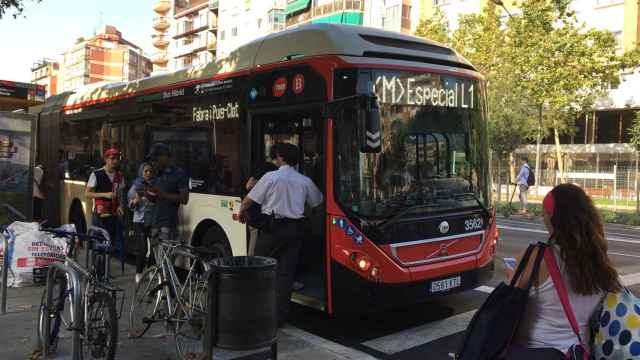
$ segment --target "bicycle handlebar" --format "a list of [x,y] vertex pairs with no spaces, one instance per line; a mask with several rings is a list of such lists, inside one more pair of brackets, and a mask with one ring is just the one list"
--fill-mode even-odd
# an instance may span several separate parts
[[77,238],[80,240],[87,240],[106,241],[105,237],[96,236],[74,232],[71,232],[57,229],[47,228],[41,228],[41,232],[42,231],[53,234],[57,237],[64,237],[70,239]]

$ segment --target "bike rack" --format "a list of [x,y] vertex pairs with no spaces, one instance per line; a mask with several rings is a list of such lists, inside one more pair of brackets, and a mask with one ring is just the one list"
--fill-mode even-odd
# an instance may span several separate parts
[[[112,243],[108,232],[103,228],[94,225],[90,225],[87,229],[87,233],[91,231],[98,233],[103,236],[106,241],[107,241],[111,247]],[[111,277],[111,255],[107,253],[105,256],[105,262],[104,267],[105,265],[104,273],[107,279]],[[93,259],[92,255],[92,251],[86,243],[85,250],[85,267],[90,270],[90,263]]]
[[[78,273],[71,267],[61,263],[54,262],[49,265],[47,276],[46,289],[47,298],[45,303],[48,304],[52,301],[53,281],[55,275],[57,271],[65,273],[73,291],[73,306],[72,321],[71,321],[73,329],[72,342],[72,360],[81,360],[81,352],[80,333],[76,327],[77,324],[83,316],[82,299],[82,292],[80,279]],[[48,354],[48,332],[43,334],[43,353]]]
[[2,273],[1,296],[1,314],[3,315],[7,313],[6,307],[7,301],[7,288],[8,272],[10,267],[9,260],[9,243],[7,237],[4,236],[4,234],[0,234],[2,238],[3,244],[3,256]]

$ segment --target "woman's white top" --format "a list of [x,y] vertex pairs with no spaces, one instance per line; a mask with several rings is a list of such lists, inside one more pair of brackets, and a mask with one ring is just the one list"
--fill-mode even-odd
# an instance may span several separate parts
[[[565,353],[571,345],[578,343],[578,339],[571,327],[570,323],[565,314],[560,300],[550,275],[549,278],[537,289],[534,284],[530,290],[528,303],[524,314],[515,337],[515,343],[521,346],[532,348],[555,348]],[[565,270],[564,264],[560,258],[557,248],[554,252],[563,277],[573,311],[580,328],[581,337],[586,344],[589,340],[589,332],[588,327],[589,319],[602,299],[603,293],[585,296],[575,293],[569,283],[569,278]]]

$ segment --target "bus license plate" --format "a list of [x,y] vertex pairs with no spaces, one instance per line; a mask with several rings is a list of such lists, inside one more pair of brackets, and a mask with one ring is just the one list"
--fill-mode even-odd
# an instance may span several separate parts
[[432,293],[444,292],[454,288],[460,287],[461,283],[461,276],[456,276],[456,277],[436,281],[432,281],[430,291]]

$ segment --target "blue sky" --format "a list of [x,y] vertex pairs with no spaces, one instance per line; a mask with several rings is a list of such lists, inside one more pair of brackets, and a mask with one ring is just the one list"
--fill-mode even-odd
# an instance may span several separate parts
[[116,26],[123,36],[149,53],[153,51],[151,43],[153,13],[152,4],[157,0],[43,0],[39,4],[26,0],[25,5],[24,18],[15,19],[8,13],[0,21],[0,79],[6,80],[30,82],[30,68],[34,61],[44,57],[57,58],[80,37],[90,37],[99,25],[102,12],[102,23]]

